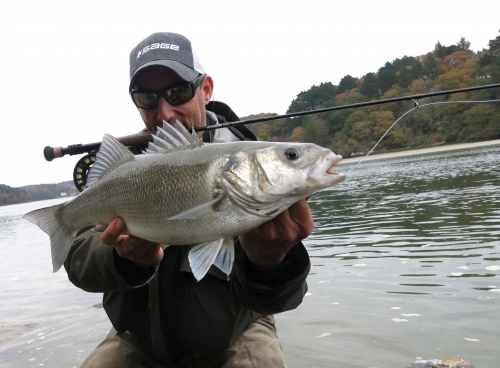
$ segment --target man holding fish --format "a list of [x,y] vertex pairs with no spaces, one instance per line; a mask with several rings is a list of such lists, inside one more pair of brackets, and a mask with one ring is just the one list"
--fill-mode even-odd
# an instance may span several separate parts
[[[208,270],[208,274],[199,281],[194,277],[189,265],[186,247],[169,246],[165,249],[160,244],[127,234],[127,224],[118,217],[100,234],[86,228],[78,234],[64,264],[70,279],[78,287],[91,292],[104,292],[103,306],[114,326],[107,337],[85,361],[83,367],[286,367],[277,335],[272,314],[294,309],[300,304],[307,289],[306,278],[310,268],[309,258],[301,240],[310,235],[314,225],[307,201],[302,198],[274,218],[245,234],[240,235],[235,245],[234,265],[230,274],[226,275],[213,266]],[[174,124],[177,119],[188,129],[217,123],[225,118],[204,109],[211,99],[214,84],[211,77],[206,74],[188,39],[181,35],[172,33],[155,33],[146,38],[130,54],[130,93],[148,131],[155,132],[165,121]],[[203,140],[210,142],[228,142],[242,140],[255,140],[254,135],[244,127],[237,130],[224,128],[203,134]],[[236,117],[224,104],[219,104],[229,112],[227,119]]]

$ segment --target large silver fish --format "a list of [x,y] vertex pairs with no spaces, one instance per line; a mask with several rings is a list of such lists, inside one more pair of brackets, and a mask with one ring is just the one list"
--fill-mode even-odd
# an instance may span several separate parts
[[107,226],[115,217],[122,217],[131,235],[166,245],[194,245],[189,254],[190,267],[199,281],[213,263],[229,276],[234,258],[233,238],[257,227],[276,216],[297,201],[307,197],[315,191],[332,186],[343,181],[346,176],[332,170],[342,157],[323,147],[306,143],[283,143],[251,141],[211,144],[203,144],[195,134],[190,134],[179,122],[174,126],[167,123],[160,129],[144,155],[135,156],[111,135],[105,135],[95,163],[90,171],[87,189],[66,203],[33,211],[23,217],[34,223],[50,236],[54,273],[62,266],[77,232],[88,225]]

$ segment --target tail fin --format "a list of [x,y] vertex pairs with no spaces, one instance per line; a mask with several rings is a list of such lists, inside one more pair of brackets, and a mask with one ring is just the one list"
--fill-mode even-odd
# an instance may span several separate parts
[[23,216],[24,219],[28,220],[38,226],[42,230],[49,235],[51,244],[51,249],[53,268],[53,273],[59,270],[63,264],[69,252],[72,243],[76,235],[76,231],[74,231],[65,224],[60,217],[60,212],[64,203],[61,204],[36,210],[28,213]]

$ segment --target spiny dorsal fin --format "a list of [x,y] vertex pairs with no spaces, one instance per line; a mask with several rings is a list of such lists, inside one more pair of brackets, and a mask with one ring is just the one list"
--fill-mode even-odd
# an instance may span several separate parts
[[159,149],[161,149],[157,152],[165,151],[163,150],[169,150],[175,148],[172,144],[162,139],[157,136],[153,136],[153,142],[155,143],[150,143],[148,147],[148,148],[152,148],[152,146],[154,146]]
[[87,181],[87,185],[89,186],[107,173],[113,170],[124,163],[134,160],[134,156],[126,147],[110,134],[105,134],[102,141],[100,148],[96,156],[96,161],[92,166]]
[[146,153],[163,153],[175,150],[199,147],[203,145],[203,143],[193,130],[192,134],[188,132],[186,128],[177,120],[174,126],[163,120],[163,126],[157,128],[157,132],[153,139],[154,142],[149,144]]

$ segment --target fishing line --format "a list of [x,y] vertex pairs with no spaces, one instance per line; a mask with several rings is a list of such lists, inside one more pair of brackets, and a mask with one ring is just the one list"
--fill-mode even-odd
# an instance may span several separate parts
[[405,116],[409,113],[417,109],[418,105],[417,106],[413,108],[406,112],[393,123],[382,136],[373,147],[357,164],[350,170],[346,173],[346,175],[348,174],[355,169],[364,161],[366,157],[368,157],[383,139],[388,133],[396,124],[398,122]]
[[[420,108],[432,105],[444,104],[467,103],[484,103],[499,102],[500,99],[496,99],[492,100],[466,101],[444,101],[427,103],[419,106],[418,102],[413,99],[414,107],[406,112],[397,119],[387,130],[376,143],[370,151],[352,168],[345,174],[348,174],[358,167],[373,151],[394,126],[404,117],[411,112],[416,110]],[[430,233],[438,237],[439,239],[444,240],[440,235],[431,230],[425,228],[412,220],[401,214],[398,214],[395,209],[383,204],[378,200],[362,189],[357,188],[362,192],[376,202],[381,206],[387,209],[395,215],[407,220],[414,225],[425,231]]]
[[404,117],[411,112],[420,108],[432,105],[443,104],[466,103],[481,103],[500,102],[500,99],[496,99],[492,100],[468,101],[445,101],[428,103],[423,105],[418,105],[418,102],[414,101],[415,106],[411,109],[406,112],[395,121],[387,130],[381,137],[369,152],[351,169],[346,173],[346,175],[358,167],[373,151],[379,144],[392,128]]

